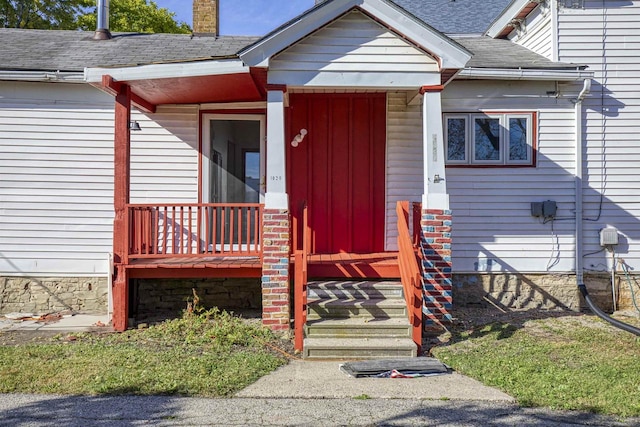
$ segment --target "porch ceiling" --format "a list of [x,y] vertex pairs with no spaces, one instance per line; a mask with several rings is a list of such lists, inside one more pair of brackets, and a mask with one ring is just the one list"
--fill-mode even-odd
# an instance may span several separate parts
[[263,99],[263,94],[251,75],[245,73],[239,74],[188,77],[127,81],[122,82],[130,85],[132,92],[154,105],[171,104],[191,104],[236,101],[258,101]]
[[[114,85],[129,85],[133,94],[133,104],[148,111],[158,105],[173,104],[189,104],[262,101],[266,99],[266,71],[252,68],[250,72],[246,72],[212,75],[188,76],[161,78],[122,80],[107,79],[100,84],[94,83],[92,84],[100,89],[110,91]],[[105,81],[111,82],[105,85]]]

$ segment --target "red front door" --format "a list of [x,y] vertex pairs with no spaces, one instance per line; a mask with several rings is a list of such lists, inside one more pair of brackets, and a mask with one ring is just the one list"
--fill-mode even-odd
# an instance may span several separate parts
[[[309,224],[312,231],[311,246],[312,253],[369,253],[384,251],[385,219],[385,155],[386,133],[386,94],[291,94],[290,99],[287,147],[288,187],[292,215],[299,218],[301,202],[306,201],[309,209]],[[303,129],[308,130],[304,140],[294,148],[290,142]]]

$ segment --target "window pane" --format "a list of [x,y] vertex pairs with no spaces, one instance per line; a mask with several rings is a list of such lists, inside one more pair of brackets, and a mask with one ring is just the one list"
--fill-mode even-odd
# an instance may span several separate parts
[[496,118],[475,118],[475,160],[500,160],[500,121]]
[[527,118],[509,118],[509,160],[522,161],[528,160],[527,130]]
[[447,160],[454,161],[465,161],[466,131],[466,118],[449,118],[447,121]]

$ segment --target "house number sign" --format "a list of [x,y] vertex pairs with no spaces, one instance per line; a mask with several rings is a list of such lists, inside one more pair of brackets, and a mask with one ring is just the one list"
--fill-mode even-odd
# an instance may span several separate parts
[[433,161],[436,162],[438,161],[438,152],[437,148],[438,144],[437,134],[432,134],[432,147],[433,157]]

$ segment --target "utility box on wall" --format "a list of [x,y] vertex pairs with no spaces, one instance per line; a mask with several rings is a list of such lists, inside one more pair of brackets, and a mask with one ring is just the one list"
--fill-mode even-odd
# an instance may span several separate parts
[[555,201],[548,200],[543,202],[531,202],[531,216],[537,217],[552,218],[556,216],[557,209],[557,205]]
[[618,230],[613,227],[607,227],[600,230],[600,245],[604,247],[609,246],[613,246],[618,245]]

